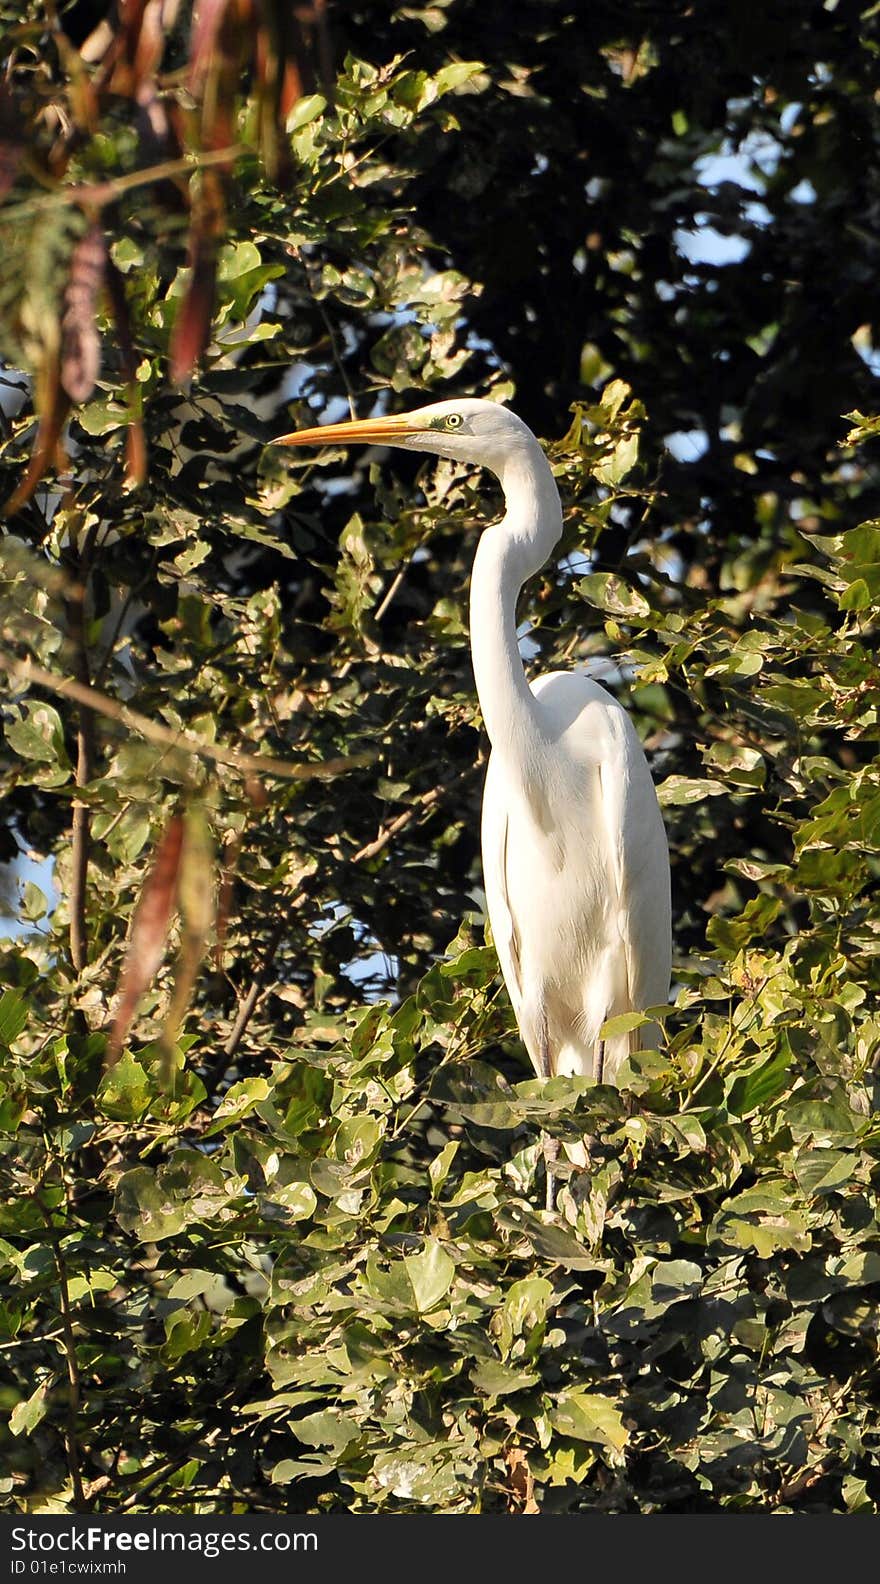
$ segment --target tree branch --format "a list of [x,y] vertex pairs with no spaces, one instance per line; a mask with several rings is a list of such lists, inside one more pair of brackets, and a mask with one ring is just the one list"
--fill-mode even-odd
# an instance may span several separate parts
[[436,787],[424,794],[417,802],[406,809],[381,830],[378,836],[355,853],[350,861],[355,864],[375,856],[389,844],[397,833],[407,825],[416,814],[427,812],[437,802],[446,789],[441,787]]
[[249,151],[245,145],[237,144],[223,148],[190,153],[178,158],[169,159],[102,182],[92,183],[59,183],[52,190],[33,198],[25,199],[9,208],[8,215],[13,224],[35,212],[60,204],[74,204],[101,207],[116,201],[123,193],[144,185],[180,176],[189,176],[199,170],[229,163]]
[[[267,942],[261,965],[240,1005],[235,1022],[223,1049],[223,1059],[206,1078],[205,1086],[208,1097],[214,1095],[233,1061],[248,1025],[267,986],[271,967],[288,923],[286,914],[275,922]],[[304,892],[299,892],[288,909],[291,913],[304,899]]]
[[82,1478],[78,1423],[81,1406],[81,1393],[79,1372],[69,1295],[68,1272],[57,1229],[52,1221],[51,1214],[37,1194],[37,1201],[46,1224],[47,1232],[52,1248],[58,1277],[61,1320],[61,1343],[66,1365],[68,1384],[68,1400],[67,1423],[64,1437],[66,1453],[76,1511],[85,1511],[85,1495]]
[[[238,1016],[224,1048],[224,1054],[229,1060],[236,1054],[242,1038],[266,985],[275,954],[283,936],[287,920],[282,918],[276,922],[270,935],[259,972],[253,981],[239,1009]],[[216,1081],[226,1070],[225,1065]]]
[[[69,935],[71,959],[76,974],[82,973],[88,961],[87,888],[91,817],[87,802],[76,800],[73,805],[71,834],[72,858]],[[94,523],[86,533],[79,558],[79,579],[66,603],[77,681],[91,692],[84,609],[90,560],[96,528]],[[92,780],[95,754],[95,715],[91,706],[80,700],[77,734],[77,757],[75,780],[77,787],[84,787]]]
[[0,662],[6,666],[10,675],[24,682],[38,684],[59,697],[70,699],[129,728],[149,741],[165,747],[186,751],[247,774],[268,775],[284,779],[305,780],[338,775],[374,762],[378,755],[373,751],[316,762],[279,760],[271,757],[244,753],[210,742],[185,729],[176,730],[162,725],[74,678],[58,676],[28,658],[20,660],[0,648]]

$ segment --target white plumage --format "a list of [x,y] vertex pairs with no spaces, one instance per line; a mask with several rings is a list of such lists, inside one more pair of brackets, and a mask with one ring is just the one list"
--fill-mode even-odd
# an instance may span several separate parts
[[[599,1032],[605,1020],[631,1010],[660,1005],[668,996],[670,969],[669,874],[662,820],[641,743],[625,711],[599,684],[577,673],[548,673],[531,684],[537,712],[545,735],[549,771],[524,787],[513,787],[502,758],[492,753],[485,781],[482,830],[484,882],[495,944],[522,1035],[537,1073],[583,1074],[613,1082],[634,1038],[623,1034],[606,1042],[600,1053]],[[638,1030],[642,1043],[651,1043],[651,1027]]]

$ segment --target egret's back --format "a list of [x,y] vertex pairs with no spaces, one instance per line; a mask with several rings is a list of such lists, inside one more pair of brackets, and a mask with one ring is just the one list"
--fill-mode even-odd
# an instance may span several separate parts
[[[482,837],[486,901],[504,978],[535,1070],[599,1076],[599,1030],[609,1017],[663,1003],[668,997],[671,961],[670,885],[666,838],[652,779],[637,733],[623,708],[597,683],[579,673],[549,673],[531,684],[542,737],[528,773],[512,772],[496,749],[491,755],[484,792]],[[620,1036],[604,1043],[602,1077],[611,1082],[630,1048],[631,1036]],[[650,1043],[651,1030],[642,1030],[632,1042]]]

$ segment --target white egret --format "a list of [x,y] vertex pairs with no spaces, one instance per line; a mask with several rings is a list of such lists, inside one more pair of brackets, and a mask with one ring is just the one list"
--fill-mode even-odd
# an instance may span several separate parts
[[[429,452],[488,468],[501,482],[506,508],[503,519],[482,531],[473,564],[470,597],[470,640],[476,686],[491,749],[484,790],[482,824],[484,885],[492,931],[505,981],[525,1046],[538,1076],[585,1075],[613,1084],[628,1052],[654,1038],[650,1027],[601,1039],[602,1024],[620,1014],[660,1005],[668,999],[671,962],[670,873],[664,827],[648,764],[635,728],[625,710],[602,686],[581,672],[550,672],[527,683],[517,640],[516,605],[522,585],[547,562],[562,533],[562,507],[551,469],[535,436],[512,411],[490,401],[470,398],[433,404],[404,415],[328,424],[282,437],[274,443],[291,446],[367,443]],[[547,1159],[548,1203],[552,1203],[552,1165]]]

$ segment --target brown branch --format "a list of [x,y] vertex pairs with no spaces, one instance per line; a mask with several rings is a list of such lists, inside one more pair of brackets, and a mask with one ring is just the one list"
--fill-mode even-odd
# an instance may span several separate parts
[[73,204],[102,207],[113,202],[124,193],[139,186],[183,175],[190,175],[203,168],[225,164],[248,151],[245,145],[231,145],[225,148],[190,154],[158,163],[100,183],[64,183],[36,198],[25,200],[10,207],[7,213],[12,222],[45,208],[60,204]]
[[68,1272],[58,1232],[38,1193],[37,1202],[46,1224],[48,1237],[52,1246],[58,1278],[62,1330],[61,1334],[62,1348],[66,1364],[68,1384],[68,1408],[65,1435],[65,1448],[76,1511],[85,1511],[85,1496],[82,1478],[78,1423],[81,1406],[81,1388],[69,1294]]
[[124,704],[71,677],[60,677],[28,658],[20,660],[0,648],[0,662],[6,666],[10,675],[25,683],[35,683],[59,697],[70,699],[125,726],[157,745],[189,752],[242,772],[294,780],[305,780],[337,775],[373,763],[378,755],[373,751],[316,762],[279,760],[271,757],[244,753],[210,742],[185,729],[172,729],[148,718]]
[[[72,846],[72,861],[69,932],[71,959],[75,972],[80,975],[87,963],[88,947],[86,912],[87,878],[90,847],[90,812],[87,804],[78,800],[73,805],[71,834]],[[83,706],[80,710],[77,737],[77,760],[75,778],[78,788],[87,785],[92,778],[94,741],[94,714]]]
[[403,584],[410,562],[408,561],[406,565],[398,571],[375,613],[373,618],[376,623],[381,621]]
[[333,53],[327,15],[327,0],[313,0],[311,21],[316,31],[319,71],[322,87],[328,99],[332,99],[335,80]]
[[[215,1075],[215,1080],[212,1084],[212,1090],[216,1087],[227,1068],[228,1062],[236,1053],[261,996],[266,987],[270,969],[284,933],[287,921],[285,917],[277,921],[271,932],[260,969],[241,1004],[235,1023],[224,1047],[224,1054],[228,1060],[219,1073]],[[294,899],[293,906],[296,906],[301,897]]]
[[345,389],[351,418],[356,419],[358,417],[355,392],[346,370],[333,323],[325,307],[323,300],[318,295],[312,280],[310,265],[307,259],[296,244],[288,244],[285,251],[299,263],[304,276],[307,289],[312,299],[312,303],[324,325],[330,347],[333,362]]
[[[197,1444],[199,1437],[195,1435],[188,1440],[185,1451],[167,1460],[141,1485],[136,1487],[119,1505],[119,1511],[124,1511],[135,1504],[143,1501],[144,1497],[150,1493],[189,1461],[193,1447]],[[140,1477],[141,1470],[136,1475],[126,1477],[130,1479]]]
[[428,791],[415,803],[393,819],[379,834],[374,840],[368,843],[355,854],[350,861],[355,864],[375,856],[385,848],[398,832],[406,826],[416,814],[428,811],[440,798],[446,789],[441,786]]
[[[239,1047],[245,1031],[265,990],[270,969],[288,921],[284,918],[276,922],[269,939],[261,967],[240,1006],[236,1021],[224,1047],[224,1054],[227,1060],[212,1076],[208,1093],[214,1093]],[[374,856],[385,848],[399,831],[404,828],[417,813],[425,813],[438,802],[445,788],[437,787],[428,791],[414,805],[403,811],[372,841],[359,850],[350,861],[357,863]],[[301,892],[291,904],[291,912],[304,897]]]
[[[247,1027],[268,984],[269,974],[278,948],[285,932],[288,920],[286,915],[277,920],[271,931],[260,968],[239,1007],[235,1022],[223,1049],[223,1059],[206,1078],[205,1085],[208,1096],[214,1095],[227,1072],[238,1050]],[[299,892],[294,898],[289,911],[297,907],[304,899],[305,893]]]
[[[91,815],[87,803],[76,799],[73,804],[71,837],[72,857],[69,934],[71,959],[75,972],[79,975],[86,966],[88,958],[87,907],[87,885],[90,845]],[[84,611],[89,565],[97,524],[92,524],[87,532],[79,559],[79,580],[67,601],[68,619],[74,654],[74,662],[79,683],[91,691],[91,684]],[[95,753],[95,716],[92,708],[81,700],[78,715],[77,740],[76,787],[86,787],[93,778]]]

